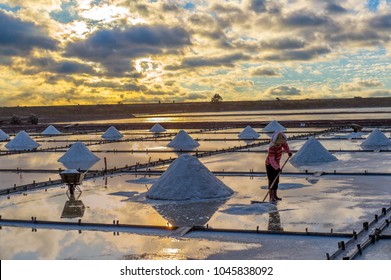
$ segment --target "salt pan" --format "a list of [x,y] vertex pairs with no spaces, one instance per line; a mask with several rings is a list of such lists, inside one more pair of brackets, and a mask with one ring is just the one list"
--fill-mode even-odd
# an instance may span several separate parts
[[313,137],[310,137],[304,144],[296,154],[292,157],[291,161],[290,161],[292,165],[297,166],[316,164],[320,164],[335,161],[338,159],[333,155],[326,149],[323,146],[320,142]]
[[167,146],[172,148],[179,149],[191,149],[199,146],[199,143],[196,141],[183,130],[180,130],[176,136],[174,138]]
[[233,194],[233,191],[217,178],[194,156],[184,154],[175,160],[152,186],[147,193],[147,197],[151,199],[166,200],[195,200],[217,198],[225,198]]

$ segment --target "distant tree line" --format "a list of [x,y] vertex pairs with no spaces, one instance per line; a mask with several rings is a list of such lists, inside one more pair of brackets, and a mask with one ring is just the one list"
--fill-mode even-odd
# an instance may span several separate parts
[[28,122],[26,123],[34,124],[32,125],[38,124],[39,120],[37,116],[33,114],[32,114],[28,117],[23,119],[19,116],[17,115],[13,115],[10,120],[10,124],[15,125],[23,124],[21,123],[24,121]]
[[219,103],[223,101],[223,99],[219,94],[215,94],[211,99],[211,102],[214,103]]

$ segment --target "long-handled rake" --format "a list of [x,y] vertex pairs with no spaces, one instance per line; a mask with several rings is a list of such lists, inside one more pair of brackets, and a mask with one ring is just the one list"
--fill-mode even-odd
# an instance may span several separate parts
[[259,203],[268,203],[270,202],[265,202],[266,199],[269,194],[271,189],[274,185],[279,177],[282,171],[282,170],[290,158],[290,156],[288,156],[288,157],[282,166],[281,169],[277,175],[268,189],[268,190],[265,196],[262,201],[258,201],[252,200],[251,202],[252,204]]

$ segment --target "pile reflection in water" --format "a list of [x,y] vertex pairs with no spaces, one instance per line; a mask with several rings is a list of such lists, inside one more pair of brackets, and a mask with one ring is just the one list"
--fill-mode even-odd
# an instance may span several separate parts
[[153,205],[153,207],[171,226],[175,226],[179,227],[184,226],[201,226],[205,225],[219,208],[222,205],[227,201],[225,200],[207,200],[203,201],[191,201],[172,203],[161,204]]
[[80,201],[79,199],[82,193],[79,193],[76,198],[75,194],[69,194],[69,196],[67,191],[68,200],[65,203],[61,216],[61,218],[66,218],[70,219],[75,218],[79,218],[83,217],[85,209],[85,206],[81,199]]

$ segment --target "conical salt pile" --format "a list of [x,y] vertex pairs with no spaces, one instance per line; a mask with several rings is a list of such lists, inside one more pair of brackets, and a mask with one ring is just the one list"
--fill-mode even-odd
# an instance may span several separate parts
[[320,164],[339,160],[334,156],[326,149],[323,146],[320,142],[313,137],[310,137],[304,144],[296,154],[292,157],[291,161],[290,161],[292,165],[297,166],[316,164]]
[[59,130],[52,125],[50,125],[40,134],[47,135],[58,135],[62,134]]
[[70,169],[74,169],[87,170],[91,167],[98,161],[100,160],[100,158],[96,156],[81,142],[75,142],[68,150],[65,154],[58,159],[58,162],[61,162],[66,168]]
[[280,124],[280,123],[275,120],[274,120],[270,122],[267,126],[263,128],[263,131],[268,132],[282,131],[286,131],[286,128]]
[[6,134],[1,128],[0,130],[0,141],[4,141],[9,139],[10,138],[8,134]]
[[147,197],[151,199],[166,200],[193,200],[217,198],[224,198],[233,194],[233,191],[217,178],[194,156],[184,154],[175,160],[152,186],[147,193]]
[[242,139],[255,139],[260,137],[260,134],[255,131],[252,127],[248,125],[244,129],[240,134],[239,132],[239,138]]
[[378,146],[378,147],[382,146],[386,146],[391,145],[391,142],[389,138],[385,135],[380,130],[376,128],[372,132],[362,143],[361,146]]
[[110,126],[101,137],[105,140],[111,140],[109,141],[119,140],[123,138],[123,134],[120,133],[114,126]]
[[161,133],[166,131],[166,129],[162,126],[159,124],[155,124],[150,130],[150,132],[157,133]]
[[37,148],[42,145],[39,144],[35,141],[23,130],[18,133],[12,140],[5,145],[5,147],[9,150],[19,151],[28,150],[32,150]]
[[172,148],[179,149],[189,149],[194,148],[199,146],[199,143],[196,141],[183,130],[180,130],[174,138],[167,146]]

